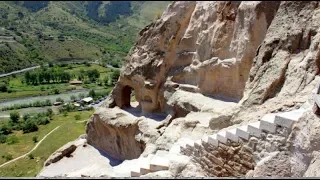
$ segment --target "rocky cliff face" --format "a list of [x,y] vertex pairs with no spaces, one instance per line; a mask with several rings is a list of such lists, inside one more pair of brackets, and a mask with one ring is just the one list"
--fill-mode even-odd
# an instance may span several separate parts
[[[223,2],[179,1],[170,4],[160,19],[152,23],[139,32],[140,37],[130,52],[117,83],[104,107],[87,124],[88,143],[120,159],[131,159],[152,152],[156,149],[170,149],[173,143],[184,137],[195,139],[206,134],[211,134],[221,129],[260,119],[265,113],[286,111],[298,108],[307,101],[306,105],[312,104],[311,93],[317,87],[320,62],[319,58],[320,14],[319,2],[301,2],[279,1],[271,2],[253,1],[243,2],[229,1]],[[271,150],[263,144],[266,140],[261,140],[259,153],[265,149],[273,155],[259,163],[254,163],[250,156],[251,165],[238,173],[249,177],[266,176],[312,176],[317,174],[317,164],[319,164],[319,142],[315,135],[320,132],[318,128],[317,117],[308,112],[294,128],[283,137],[267,142],[279,147]],[[132,91],[139,105],[134,109],[139,111],[138,116],[156,114],[166,117],[151,123],[138,123],[137,117],[127,120],[117,115],[110,119],[110,112],[119,107],[128,112]],[[185,176],[188,172],[188,166],[172,176]],[[204,168],[202,174],[215,174]],[[278,171],[271,171],[272,167],[278,167]],[[149,118],[142,122],[151,122]]]

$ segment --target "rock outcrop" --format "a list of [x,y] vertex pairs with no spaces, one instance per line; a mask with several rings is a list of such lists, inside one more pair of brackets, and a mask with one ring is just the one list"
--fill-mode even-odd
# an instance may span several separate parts
[[[120,160],[125,160],[123,164],[114,168],[116,172],[127,165],[131,167],[159,150],[176,152],[176,147],[187,139],[195,140],[223,129],[227,129],[261,119],[264,114],[289,111],[302,107],[306,109],[313,105],[312,94],[317,87],[319,81],[320,55],[319,47],[320,37],[320,13],[319,2],[312,1],[276,1],[272,2],[254,1],[227,1],[211,2],[179,1],[171,3],[160,18],[140,31],[138,40],[130,51],[117,83],[103,107],[97,110],[87,125],[87,139],[89,144]],[[216,148],[205,147],[198,152],[192,152],[196,157],[185,165],[174,164],[163,171],[147,173],[133,172],[144,177],[169,177],[198,176],[285,177],[307,177],[318,176],[320,146],[318,117],[308,110],[292,128],[276,128],[280,131],[276,135],[265,133],[259,138],[252,138],[246,143],[242,142]],[[139,106],[130,101],[133,92]],[[251,151],[246,151],[248,146]],[[189,172],[194,168],[195,172]]]
[[97,148],[103,151],[108,154],[112,157],[121,160],[138,158],[145,148],[145,143],[138,141],[134,136],[139,133],[139,129],[138,124],[139,120],[130,115],[116,109],[111,109],[107,110],[102,108],[95,112],[92,118],[89,122],[86,128],[87,138],[88,143],[93,145]]

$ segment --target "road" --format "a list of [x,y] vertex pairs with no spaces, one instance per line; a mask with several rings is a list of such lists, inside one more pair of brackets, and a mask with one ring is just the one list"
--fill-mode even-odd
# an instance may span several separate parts
[[38,68],[40,68],[40,66],[34,66],[32,67],[31,67],[23,69],[17,71],[9,72],[11,73],[2,74],[1,73],[0,78],[3,77],[9,76],[10,75],[19,73],[31,70]]
[[[34,66],[32,67],[31,67],[15,71],[9,73],[1,74],[0,73],[0,78],[3,77],[4,77],[14,74],[20,73],[31,70],[36,69],[41,67],[39,66]],[[117,68],[112,66],[108,64],[106,65],[108,68],[115,69],[119,69],[121,68]],[[97,62],[88,62],[91,64],[96,64],[101,65]],[[44,65],[47,66],[49,65]]]
[[57,126],[56,128],[51,131],[40,140],[34,148],[27,153],[14,159],[7,162],[1,165],[0,164],[0,168],[8,164],[24,157],[28,155],[33,151],[40,145],[42,141],[46,139],[47,135],[48,136],[53,132],[61,126]]

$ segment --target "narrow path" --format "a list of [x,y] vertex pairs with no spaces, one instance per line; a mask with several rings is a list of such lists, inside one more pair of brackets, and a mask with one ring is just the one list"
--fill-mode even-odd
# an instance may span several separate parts
[[21,156],[7,162],[1,165],[0,164],[0,168],[8,164],[17,160],[26,156],[36,149],[41,143],[44,139],[45,141],[45,138],[61,126],[57,126],[56,128],[51,131],[40,140],[34,148],[27,153]]
[[81,123],[87,121],[89,121],[89,119],[81,121],[79,121],[75,122],[77,123]]

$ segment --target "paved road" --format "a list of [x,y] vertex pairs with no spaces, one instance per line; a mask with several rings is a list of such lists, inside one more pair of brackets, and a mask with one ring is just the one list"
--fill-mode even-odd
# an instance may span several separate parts
[[[0,78],[3,77],[4,77],[14,74],[20,73],[31,70],[36,69],[41,67],[39,66],[34,66],[32,67],[31,67],[15,71],[9,73],[1,74],[0,73]],[[107,67],[113,69],[119,69],[121,68],[117,68],[112,66],[108,64],[107,63]],[[101,65],[97,62],[88,62],[91,64],[96,64]],[[47,66],[46,64],[45,66]]]
[[10,163],[22,158],[26,156],[36,149],[41,143],[42,141],[46,139],[46,137],[52,133],[53,132],[61,126],[57,126],[56,128],[51,131],[40,140],[34,148],[27,153],[21,156],[7,162],[1,165],[0,164],[0,168]]
[[19,73],[31,70],[38,68],[40,68],[40,66],[34,66],[32,67],[31,67],[23,69],[17,71],[9,72],[11,73],[2,74],[1,73],[0,78],[3,77],[9,76],[10,75]]

